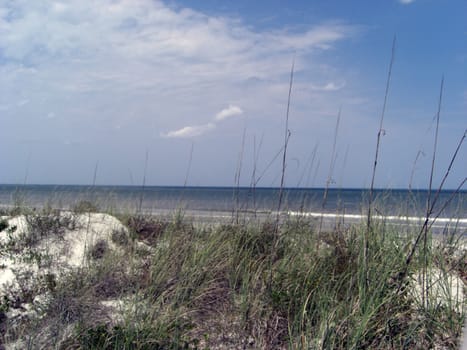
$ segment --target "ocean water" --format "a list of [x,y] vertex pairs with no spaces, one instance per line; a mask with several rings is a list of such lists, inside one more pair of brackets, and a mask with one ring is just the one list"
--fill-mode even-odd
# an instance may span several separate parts
[[[198,187],[120,186],[37,185],[0,185],[0,207],[10,207],[16,205],[24,205],[38,208],[48,204],[56,208],[69,209],[81,201],[90,201],[97,204],[102,209],[122,212],[169,213],[180,208],[194,215],[227,217],[236,212],[267,214],[274,214],[278,210],[279,188]],[[365,216],[368,206],[368,189],[338,189],[332,188],[327,191],[325,200],[325,189],[293,188],[286,188],[283,193],[282,212],[294,215],[300,215],[333,217],[340,216],[356,220]],[[374,213],[383,217],[396,220],[402,217],[420,221],[426,214],[426,206],[429,190],[374,190]],[[442,191],[437,195],[434,190],[431,195],[432,200],[437,197],[432,217],[438,217],[438,223],[451,222],[455,220],[461,226],[467,227],[467,191]]]
[[[0,185],[0,206],[26,205],[32,207],[40,207],[46,204],[67,209],[84,200],[96,203],[103,209],[113,208],[124,210],[140,209],[146,212],[165,210],[185,209],[195,211],[255,211],[263,212],[278,211],[279,188],[215,187],[187,187],[165,186],[98,186],[64,185]],[[325,189],[293,188],[284,188],[281,210],[297,212],[313,212],[359,214],[367,210],[369,193],[368,189],[329,189],[324,200]],[[375,210],[382,215],[396,215],[423,216],[426,212],[426,205],[429,194],[428,190],[374,190]],[[433,212],[443,217],[467,217],[467,191],[454,192],[446,190],[440,192]],[[437,192],[432,190],[431,199],[435,198]]]

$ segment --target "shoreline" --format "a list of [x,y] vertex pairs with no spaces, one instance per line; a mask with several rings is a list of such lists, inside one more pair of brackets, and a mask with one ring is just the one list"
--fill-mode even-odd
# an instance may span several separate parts
[[[356,225],[366,223],[367,218],[367,214],[341,213],[331,213],[328,211],[321,212],[317,211],[300,211],[284,210],[279,213],[273,210],[224,210],[185,209],[181,208],[167,209],[153,208],[140,210],[139,214],[160,217],[167,219],[172,219],[174,215],[180,214],[185,218],[197,224],[204,225],[228,224],[236,221],[243,222],[256,222],[261,223],[279,218],[281,222],[289,218],[316,220],[316,224],[319,224],[321,219],[322,229],[329,230],[338,227],[342,227],[347,228],[352,225]],[[429,228],[435,234],[441,234],[446,231],[452,231],[461,232],[462,237],[467,235],[467,218],[462,218],[434,217],[429,219]],[[423,216],[389,215],[373,214],[372,219],[387,225],[409,228],[421,228],[427,218]],[[100,209],[96,212],[105,213],[109,213],[113,215],[138,214],[138,210],[135,208],[121,208],[115,207],[111,210]],[[0,204],[0,210],[10,210],[15,208],[15,205],[4,204]],[[44,208],[46,204],[41,207],[24,205],[24,208],[34,211],[38,209]],[[68,206],[66,207],[51,207],[54,209],[62,211],[74,211]]]

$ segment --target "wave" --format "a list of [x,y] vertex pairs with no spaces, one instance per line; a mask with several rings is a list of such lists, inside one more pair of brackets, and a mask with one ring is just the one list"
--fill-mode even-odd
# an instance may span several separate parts
[[[296,216],[318,218],[338,219],[365,220],[367,219],[367,215],[359,214],[349,214],[329,213],[311,212],[293,211],[289,211],[286,213],[290,216]],[[387,216],[379,215],[373,215],[372,218],[382,220],[400,222],[423,223],[426,219],[426,217],[397,215],[391,215]],[[433,217],[434,218],[429,218],[428,222],[431,223],[437,222],[438,223],[450,224],[454,223],[458,224],[467,225],[467,218],[453,218],[441,217],[437,218]]]

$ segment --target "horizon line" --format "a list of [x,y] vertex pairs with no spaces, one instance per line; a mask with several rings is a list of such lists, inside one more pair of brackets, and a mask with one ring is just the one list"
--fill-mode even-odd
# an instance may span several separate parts
[[[0,186],[17,187],[40,186],[47,186],[64,187],[68,186],[73,187],[85,187],[89,188],[98,187],[129,187],[142,189],[147,188],[202,188],[207,189],[207,188],[230,189],[265,189],[272,190],[276,189],[279,190],[281,186],[258,186],[214,185],[146,185],[138,184],[140,185],[128,184],[63,184],[41,183],[32,184],[4,183],[0,183]],[[429,191],[429,188],[404,188],[398,187],[396,188],[375,188],[372,190],[381,191]],[[316,187],[284,186],[283,189],[288,190],[326,190],[326,187]],[[348,190],[369,191],[370,187],[345,187],[328,187],[327,190]],[[461,192],[467,192],[467,189],[449,188],[445,188],[440,191]],[[430,190],[435,193],[439,189],[435,187]]]

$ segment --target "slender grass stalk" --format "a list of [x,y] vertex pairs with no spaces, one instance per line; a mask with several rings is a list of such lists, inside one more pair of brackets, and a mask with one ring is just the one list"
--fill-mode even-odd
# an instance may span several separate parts
[[344,156],[343,161],[341,172],[341,175],[339,181],[338,188],[339,190],[337,196],[338,194],[338,201],[337,210],[342,213],[341,220],[338,224],[343,225],[341,226],[345,225],[345,202],[343,206],[342,203],[341,196],[342,192],[342,188],[343,178],[345,171],[347,163],[350,146],[351,145],[347,145]]
[[394,35],[393,41],[390,61],[387,79],[385,92],[383,106],[381,115],[379,129],[378,129],[376,146],[374,162],[373,167],[372,178],[370,187],[369,198],[368,214],[367,221],[368,230],[370,230],[371,220],[371,211],[374,198],[373,197],[374,186],[377,166],[378,162],[380,146],[381,142],[381,138],[385,133],[383,126],[384,119],[389,92],[390,83],[395,56],[396,42],[396,38]]
[[416,166],[420,157],[423,156],[424,156],[424,152],[421,150],[420,149],[417,153],[413,163],[409,181],[408,188],[409,193],[412,193],[413,183],[413,179],[415,174]]
[[183,189],[181,193],[179,198],[179,202],[178,206],[181,211],[182,202],[184,198],[185,192],[188,182],[190,172],[192,163],[194,148],[194,142],[191,142],[191,144],[188,161],[187,169],[185,175],[184,183],[183,185]]
[[318,232],[318,237],[317,244],[319,245],[322,228],[323,223],[325,206],[326,206],[329,187],[333,180],[332,179],[334,168],[336,160],[336,149],[338,133],[341,116],[342,107],[340,107],[338,112],[335,129],[334,131],[333,148],[332,148],[330,164],[328,175],[322,201],[321,210],[320,222]]
[[[312,171],[315,160],[318,147],[318,143],[316,143],[310,156],[307,163],[308,163],[304,168],[304,169],[300,178],[298,182],[297,187],[300,187],[302,183],[304,177],[306,173],[307,175],[307,179],[305,183],[305,187],[308,188],[310,187],[310,183],[311,171]],[[305,208],[305,204],[308,196],[307,197],[308,192],[304,192],[304,193],[301,200],[300,209],[301,212],[304,212]]]
[[286,167],[287,151],[288,144],[291,133],[290,132],[288,124],[289,124],[289,118],[290,106],[293,83],[295,61],[294,57],[290,73],[290,78],[285,122],[284,142],[283,146],[282,163],[281,177],[277,209],[277,213],[274,225],[273,236],[273,243],[271,246],[271,251],[269,261],[269,267],[270,271],[269,274],[268,289],[271,294],[272,281],[273,277],[272,266],[277,254],[277,247],[279,240],[279,225],[282,206],[284,187]]
[[409,226],[409,210],[411,202],[412,199],[413,201],[414,196],[412,188],[413,184],[413,180],[415,173],[417,163],[420,157],[424,155],[424,153],[422,150],[418,150],[412,166],[410,177],[408,185],[408,192],[406,202],[405,214],[406,218],[407,232],[408,233],[410,227]]
[[[31,149],[28,154],[26,165],[25,174],[23,180],[22,186],[16,186],[14,197],[15,197],[14,211],[18,212],[19,213],[22,206],[25,204],[26,200],[26,192],[25,188],[27,184],[29,174],[31,155]],[[22,188],[24,189],[24,193],[22,193]]]
[[235,184],[234,197],[233,219],[234,219],[236,224],[240,223],[239,222],[240,199],[239,197],[241,173],[243,164],[243,160],[245,144],[246,134],[246,125],[243,130],[242,138],[241,147],[238,158],[237,166],[234,179]]
[[289,122],[289,117],[291,98],[293,83],[294,74],[295,58],[292,63],[290,74],[290,78],[288,95],[286,116],[285,121],[285,125],[284,140],[283,149],[282,164],[280,185],[278,203],[277,209],[276,226],[279,224],[280,213],[282,206],[284,187],[286,168],[286,161],[288,144],[291,133],[288,126]]
[[466,183],[467,181],[467,177],[465,177],[459,184],[458,186],[448,199],[446,199],[446,200],[439,209],[437,214],[433,217],[433,220],[431,220],[431,223],[429,223],[428,229],[429,231],[436,221],[442,214],[442,213],[447,206],[451,203],[455,196],[459,194],[459,193]]
[[[364,239],[363,262],[366,267],[367,264],[369,249],[369,242],[371,230],[371,225],[372,209],[374,198],[374,186],[377,166],[381,141],[381,137],[384,136],[385,132],[383,128],[383,125],[387,102],[389,94],[389,90],[392,73],[393,66],[395,58],[396,40],[396,36],[394,36],[392,45],[391,56],[387,78],[383,106],[380,121],[379,129],[377,134],[377,138],[374,162],[373,166],[372,177],[370,188],[368,201],[367,224],[367,229],[365,233]],[[366,271],[367,269],[363,269]],[[365,273],[367,276],[367,272]]]
[[188,164],[185,176],[184,184],[183,186],[185,189],[187,185],[190,172],[192,163],[194,148],[194,142],[191,143],[191,144],[189,156]]
[[339,180],[338,186],[340,190],[342,190],[343,182],[343,180],[347,164],[349,152],[350,152],[350,145],[348,144],[345,151],[342,165],[341,174]]
[[431,202],[432,189],[433,185],[433,181],[435,166],[437,148],[439,131],[439,125],[441,108],[442,102],[444,83],[444,75],[441,80],[440,92],[439,97],[438,104],[438,108],[436,116],[436,125],[435,130],[433,150],[432,154],[432,158],[430,174],[428,191],[427,206],[427,216],[430,214]]
[[263,139],[264,135],[263,133],[259,142],[258,148],[257,146],[256,139],[256,135],[254,135],[253,140],[253,167],[251,180],[250,187],[252,192],[254,217],[256,218],[257,213],[256,196],[256,178],[257,166],[259,158],[260,151],[263,143]]
[[316,156],[318,145],[318,143],[316,143],[311,153],[308,158],[301,175],[297,183],[297,187],[302,187],[302,184],[306,174],[307,176],[307,181],[305,181],[305,183],[304,187],[308,187],[309,185],[309,180],[311,171],[313,168],[314,163]]
[[127,168],[130,181],[131,186],[135,185],[134,184],[133,176],[132,172],[130,168]]
[[[430,220],[432,216],[430,213],[430,217],[426,218],[418,235],[413,245],[411,250],[406,259],[405,268],[401,276],[401,277],[405,277],[407,275],[408,267],[412,261],[413,257],[415,253],[419,243],[426,229],[431,227],[435,223],[437,218],[441,215],[442,212],[463,187],[467,181],[467,176],[460,183],[456,189],[451,195],[445,202],[438,213],[430,223]],[[432,209],[436,202],[437,201],[432,201]],[[431,209],[431,213],[433,212]]]
[[[449,165],[443,177],[436,193],[433,201],[437,201],[442,190],[444,186],[444,184],[448,177],[453,166],[454,162],[457,157],[458,153],[464,142],[467,136],[467,129],[463,131],[465,132],[464,133],[460,140],[452,157]],[[433,211],[434,207],[432,204],[432,208],[431,211]]]
[[457,157],[458,153],[464,142],[466,138],[467,134],[467,129],[466,129],[457,146],[452,156],[448,167],[444,174],[443,178],[433,199],[430,204],[430,208],[427,211],[429,215],[427,215],[422,226],[410,251],[405,260],[405,265],[403,271],[399,275],[399,289],[401,288],[403,280],[407,276],[408,270],[421,239],[424,235],[427,230],[434,224],[437,218],[441,215],[442,211],[446,208],[449,203],[459,192],[463,187],[467,181],[467,177],[462,180],[456,189],[452,194],[448,200],[446,200],[431,223],[430,222],[435,206],[439,200],[439,196],[443,188],[444,184],[448,177],[455,161]]
[[258,184],[262,179],[270,168],[275,162],[279,157],[282,154],[284,147],[281,147],[271,160],[266,166],[261,173],[256,179],[254,186],[257,186]]
[[[444,75],[441,80],[440,92],[439,97],[438,104],[438,108],[436,116],[436,126],[435,131],[431,165],[429,182],[428,193],[426,208],[426,216],[427,222],[431,215],[431,200],[433,181],[435,166],[438,140],[440,115],[442,102],[444,82]],[[428,276],[427,272],[428,266],[427,246],[428,242],[428,232],[429,234],[428,226],[425,226],[423,238],[423,257],[424,261],[422,277],[422,291],[423,289],[422,303],[425,307],[425,296],[428,301],[429,289],[429,283],[425,283]]]
[[311,186],[313,186],[316,182],[317,176],[318,178],[318,173],[321,163],[322,162],[318,159],[317,165],[311,181]]
[[256,219],[256,190],[255,181],[257,168],[257,164],[256,135],[253,135],[253,166],[251,178],[250,183],[250,188],[253,204],[252,202],[253,208],[253,214]]
[[25,186],[27,184],[29,173],[30,168],[31,154],[32,153],[30,149],[27,160],[25,173],[23,181],[23,186]]
[[146,183],[147,168],[148,164],[149,152],[150,151],[146,150],[145,155],[145,160],[143,176],[142,183],[141,191],[139,200],[139,204],[137,209],[137,213],[140,214],[141,214],[143,200],[144,198],[144,194]]
[[[87,245],[90,228],[91,220],[91,213],[89,210],[87,214],[86,234],[85,235],[85,243],[84,251],[87,251],[88,249]],[[94,168],[92,184],[91,189],[93,191],[95,187],[97,179],[97,176],[99,163],[97,160]],[[83,256],[83,260],[82,262],[84,267],[85,259],[85,253]]]

